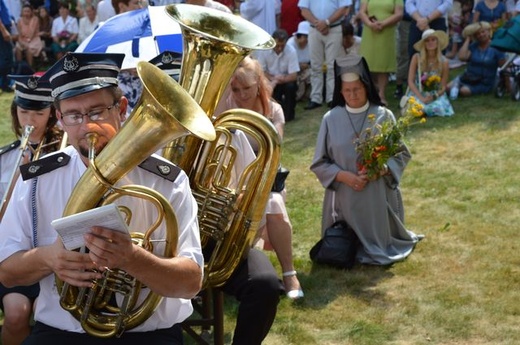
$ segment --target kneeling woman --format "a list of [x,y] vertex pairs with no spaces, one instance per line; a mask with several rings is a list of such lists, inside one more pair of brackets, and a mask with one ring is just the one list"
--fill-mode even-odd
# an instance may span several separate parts
[[404,259],[410,254],[421,237],[406,229],[404,222],[404,209],[399,188],[399,182],[411,155],[405,144],[401,143],[398,152],[388,160],[386,169],[377,176],[368,177],[367,172],[358,168],[358,154],[356,150],[356,142],[362,133],[367,133],[366,129],[387,121],[395,121],[394,114],[382,105],[376,89],[370,78],[370,72],[364,58],[357,56],[347,56],[344,61],[338,61],[333,103],[334,107],[323,116],[311,169],[325,188],[322,219],[322,233],[337,220],[345,220],[353,229],[362,243],[357,252],[357,261],[363,264],[388,265]]

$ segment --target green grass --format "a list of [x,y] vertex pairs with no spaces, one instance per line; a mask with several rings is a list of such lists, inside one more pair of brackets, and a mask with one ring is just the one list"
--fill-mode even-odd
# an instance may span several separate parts
[[[265,345],[292,344],[348,344],[361,345],[384,344],[498,344],[511,345],[520,343],[520,273],[520,264],[518,232],[520,189],[519,165],[516,160],[520,149],[520,104],[507,98],[498,99],[490,95],[457,100],[453,103],[456,113],[452,118],[431,118],[423,125],[414,127],[407,139],[414,156],[403,177],[401,185],[406,209],[406,224],[412,230],[426,236],[407,260],[389,267],[356,266],[352,271],[343,271],[312,265],[307,252],[319,238],[323,189],[309,169],[318,130],[325,107],[306,112],[299,103],[295,121],[287,123],[283,153],[283,165],[291,170],[287,183],[288,196],[287,205],[294,230],[293,244],[296,268],[305,293],[305,298],[295,303],[282,298],[275,322],[266,340]],[[0,138],[3,144],[13,139],[9,125],[9,105],[12,95],[1,95]],[[225,298],[225,340],[230,342],[238,305],[232,298]],[[397,111],[397,101],[388,96],[391,110]],[[275,266],[281,271],[273,252],[267,252]]]

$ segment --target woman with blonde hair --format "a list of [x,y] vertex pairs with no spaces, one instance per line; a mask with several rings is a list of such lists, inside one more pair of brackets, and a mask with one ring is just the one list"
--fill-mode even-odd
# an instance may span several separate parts
[[[236,108],[242,108],[251,110],[263,115],[271,121],[276,129],[280,138],[283,138],[285,120],[281,105],[271,98],[272,88],[258,61],[247,56],[235,71],[230,81],[227,93],[216,112],[218,114],[225,110]],[[287,296],[292,299],[302,298],[304,295],[293,265],[292,246],[292,226],[285,205],[285,189],[278,192],[272,190],[266,208],[266,223],[260,231],[265,242],[271,245],[275,252],[280,263],[283,273],[283,280]],[[254,151],[258,150],[258,144],[251,138],[250,143]]]
[[442,55],[442,51],[447,47],[449,38],[446,33],[440,30],[427,29],[423,32],[421,40],[414,44],[414,49],[419,52],[413,55],[410,64],[408,76],[408,83],[409,89],[408,96],[413,96],[423,107],[424,111],[427,116],[452,116],[454,111],[446,94],[448,78],[449,78],[449,60]]

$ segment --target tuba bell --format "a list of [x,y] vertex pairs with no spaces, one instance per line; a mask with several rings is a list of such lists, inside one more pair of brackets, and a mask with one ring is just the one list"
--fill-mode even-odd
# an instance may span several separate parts
[[[217,140],[210,143],[188,136],[172,142],[163,151],[163,155],[186,171],[190,179],[193,194],[199,206],[198,218],[202,244],[205,252],[205,272],[203,285],[216,287],[224,284],[247,253],[256,237],[278,166],[280,158],[280,139],[272,123],[259,113],[241,109],[230,110],[215,119],[213,114],[220,99],[223,94],[232,75],[241,61],[254,50],[274,48],[274,39],[264,30],[242,18],[202,6],[179,4],[166,6],[166,11],[181,27],[184,51],[179,82],[200,105],[212,120],[217,134]],[[231,188],[228,184],[236,151],[231,144],[231,135],[236,128],[258,141],[260,147],[257,157],[244,171],[238,180],[238,185]]]
[[[163,219],[167,230],[164,257],[175,257],[178,239],[176,218],[174,211],[166,198],[148,187],[133,185],[116,188],[115,183],[149,156],[173,139],[190,134],[205,140],[213,140],[215,136],[214,127],[202,109],[176,82],[157,67],[147,62],[138,62],[137,71],[143,85],[143,92],[139,101],[122,128],[97,157],[91,154],[89,166],[76,185],[66,205],[63,216],[70,215],[112,202],[121,196],[127,195],[144,199],[153,203],[158,210],[159,218],[145,233],[131,233],[132,241],[150,251],[154,250],[150,237]],[[89,289],[71,286],[56,277],[56,283],[60,297],[60,305],[78,320],[85,331],[94,336],[107,338],[120,335],[126,330],[134,328],[148,319],[163,298],[150,290],[143,302],[137,302],[143,284],[122,270],[106,270],[103,278],[93,282],[93,286]],[[123,302],[114,306],[110,301],[116,294],[122,297]],[[90,138],[92,153],[95,139],[95,135]]]

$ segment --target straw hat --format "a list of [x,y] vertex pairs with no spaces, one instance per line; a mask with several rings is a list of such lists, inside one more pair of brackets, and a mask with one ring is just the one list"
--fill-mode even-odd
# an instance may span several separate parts
[[487,30],[491,30],[491,26],[488,22],[482,21],[480,22],[474,23],[467,25],[464,29],[462,34],[464,38],[475,35],[478,31],[482,29]]
[[427,29],[422,34],[421,40],[414,44],[414,46],[413,46],[416,51],[420,51],[422,48],[426,39],[429,37],[433,36],[437,37],[438,41],[438,45],[440,50],[444,50],[448,45],[449,41],[449,38],[447,34],[443,31],[439,30]]

